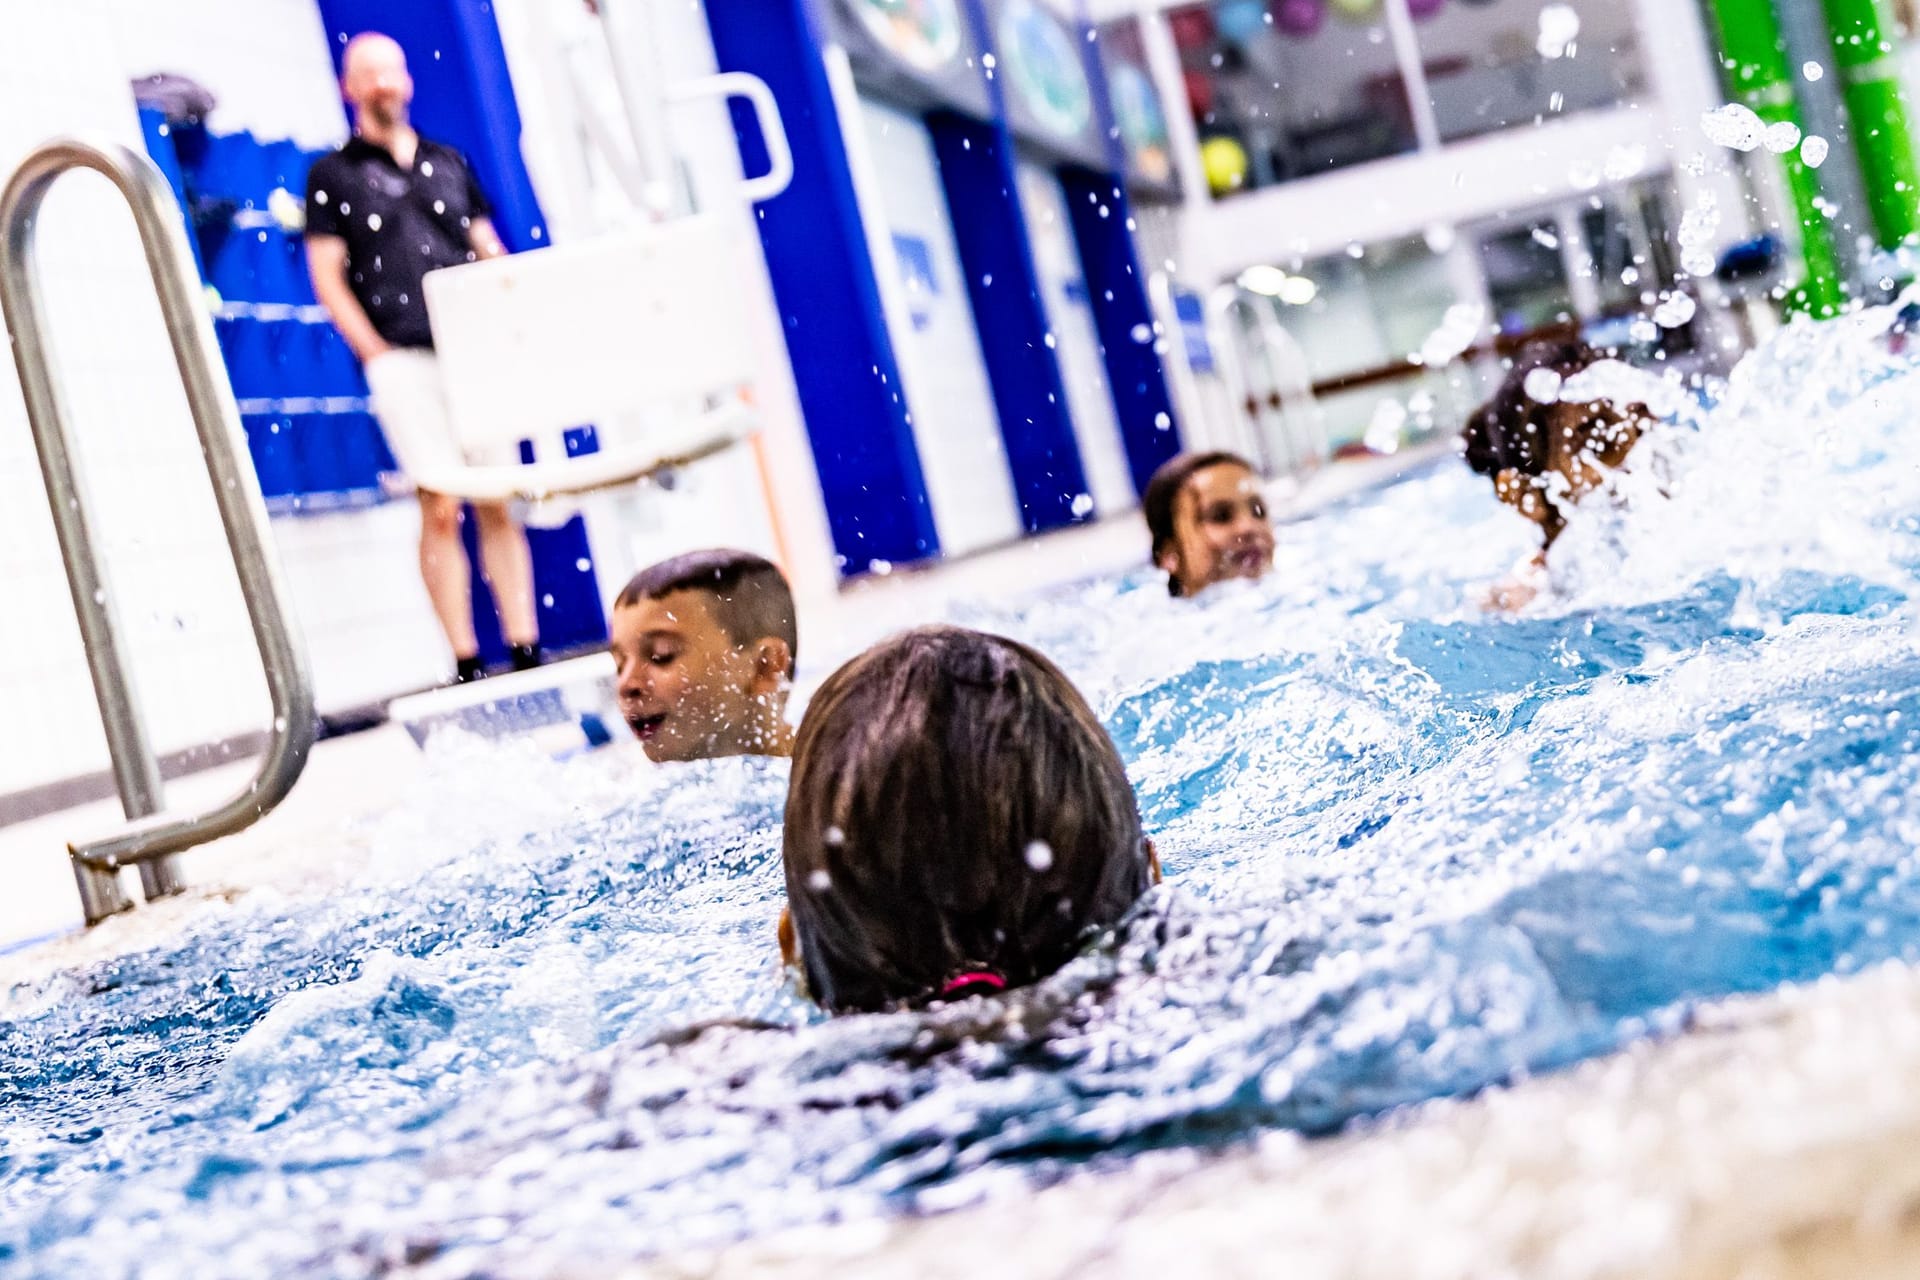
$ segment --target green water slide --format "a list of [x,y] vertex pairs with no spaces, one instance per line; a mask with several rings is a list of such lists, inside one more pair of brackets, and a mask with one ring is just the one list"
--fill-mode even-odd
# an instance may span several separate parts
[[[1769,125],[1786,122],[1801,127],[1787,50],[1771,0],[1708,0],[1720,32],[1725,74],[1736,97]],[[1845,302],[1836,252],[1825,215],[1818,208],[1820,190],[1815,175],[1795,150],[1780,158],[1801,231],[1805,275],[1792,300],[1796,308],[1822,318],[1837,314]]]
[[1898,70],[1893,24],[1882,0],[1823,0],[1838,72],[1873,221],[1881,247],[1895,248],[1920,233],[1920,175]]

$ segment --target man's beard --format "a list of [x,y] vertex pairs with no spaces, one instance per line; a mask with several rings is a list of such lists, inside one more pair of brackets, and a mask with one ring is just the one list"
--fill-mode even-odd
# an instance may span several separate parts
[[405,104],[393,104],[377,101],[368,103],[366,110],[374,123],[382,130],[390,130],[406,123],[407,111]]

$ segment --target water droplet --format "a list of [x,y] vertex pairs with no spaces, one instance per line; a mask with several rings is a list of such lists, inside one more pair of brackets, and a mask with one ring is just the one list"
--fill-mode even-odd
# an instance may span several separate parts
[[1091,495],[1085,492],[1075,496],[1071,504],[1071,513],[1077,517],[1084,517],[1092,512],[1094,508],[1094,501]]
[[1654,322],[1663,328],[1676,329],[1686,325],[1696,315],[1697,305],[1692,297],[1685,293],[1674,293],[1660,304],[1653,313]]
[[1766,135],[1766,126],[1750,108],[1738,103],[1728,103],[1702,116],[1702,128],[1708,139],[1718,145],[1742,152],[1751,152],[1761,145]]
[[367,224],[370,230],[378,232],[383,224],[383,220],[379,214],[375,213],[369,215],[367,219]]
[[822,868],[811,873],[808,879],[808,885],[814,892],[827,892],[831,887],[831,879],[829,873]]
[[576,560],[575,564],[577,570],[583,573],[590,572],[592,568],[592,564],[591,560],[585,557],[581,557]]
[[1037,872],[1044,872],[1052,867],[1054,860],[1054,852],[1045,841],[1034,840],[1025,849],[1025,859],[1030,868]]
[[845,832],[837,826],[830,826],[823,832],[823,842],[829,847],[838,848],[845,845]]

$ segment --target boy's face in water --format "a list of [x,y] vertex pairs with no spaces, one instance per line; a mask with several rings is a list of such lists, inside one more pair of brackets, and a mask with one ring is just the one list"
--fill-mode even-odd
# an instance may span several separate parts
[[1160,567],[1179,582],[1181,596],[1192,596],[1211,584],[1230,579],[1259,579],[1272,567],[1275,539],[1265,500],[1255,474],[1244,466],[1224,462],[1195,472],[1175,497],[1173,515],[1174,543],[1163,552]]
[[767,638],[737,646],[714,615],[711,596],[699,590],[683,590],[615,609],[611,627],[610,651],[615,663],[621,711],[649,758],[656,762],[696,760],[735,755],[781,752],[780,715],[785,702],[791,658],[783,642]]

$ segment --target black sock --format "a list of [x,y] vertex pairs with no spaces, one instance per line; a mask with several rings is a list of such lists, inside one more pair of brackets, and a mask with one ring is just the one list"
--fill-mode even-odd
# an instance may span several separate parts
[[540,643],[537,641],[530,644],[510,646],[510,658],[512,670],[517,672],[529,670],[539,667],[543,661],[543,654]]
[[468,683],[484,678],[487,673],[484,662],[479,656],[456,657],[456,683]]

